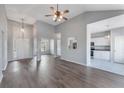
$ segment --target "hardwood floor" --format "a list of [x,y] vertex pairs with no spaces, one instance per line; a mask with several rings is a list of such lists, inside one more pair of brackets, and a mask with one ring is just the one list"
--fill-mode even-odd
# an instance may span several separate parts
[[4,74],[4,76],[2,81],[0,85],[0,87],[5,88],[7,87],[12,88],[10,87],[17,88],[28,88],[26,87],[33,88],[44,88],[48,87],[51,88],[55,87],[63,88],[67,87],[76,88],[82,88],[87,87],[85,88],[94,87],[124,87],[124,76],[119,75],[104,71],[88,67],[65,61],[57,59],[55,59],[51,56],[42,56],[42,61],[40,62],[36,62],[35,59],[31,60],[30,59],[18,61],[11,62],[9,63],[6,71],[2,73]]

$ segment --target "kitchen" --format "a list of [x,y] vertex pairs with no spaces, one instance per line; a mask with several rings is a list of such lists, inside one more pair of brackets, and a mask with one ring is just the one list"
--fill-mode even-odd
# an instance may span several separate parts
[[109,71],[117,74],[124,75],[124,70],[123,72],[124,66],[124,23],[123,18],[124,20],[124,15],[121,15],[106,19],[96,22],[92,23],[87,25],[87,58],[87,64],[88,66],[100,69],[107,71]]
[[104,31],[106,32],[102,32],[92,33],[91,36],[91,58],[92,62],[94,60],[102,60],[110,62],[111,61],[110,57],[111,59],[110,55],[111,51],[110,53],[111,48],[110,50],[111,47],[110,42],[110,31]]

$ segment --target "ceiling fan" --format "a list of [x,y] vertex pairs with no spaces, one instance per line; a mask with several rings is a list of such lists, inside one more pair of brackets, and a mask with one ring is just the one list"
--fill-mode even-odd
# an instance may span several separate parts
[[65,14],[69,13],[69,10],[61,11],[58,9],[58,3],[56,9],[57,7],[56,11],[54,7],[50,7],[50,9],[51,9],[53,13],[52,14],[44,15],[47,17],[51,17],[52,16],[53,17],[53,21],[58,22],[56,21],[61,21],[62,19],[67,20],[69,19],[65,17],[64,18]]

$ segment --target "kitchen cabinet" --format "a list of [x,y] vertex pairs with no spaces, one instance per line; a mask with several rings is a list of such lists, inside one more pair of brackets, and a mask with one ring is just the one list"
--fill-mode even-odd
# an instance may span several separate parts
[[94,42],[95,46],[109,46],[110,44],[110,40],[105,38],[106,37],[100,37],[96,38],[92,38],[91,41]]
[[110,59],[110,51],[100,51],[96,50],[98,51],[94,51],[94,59],[98,59],[107,60],[109,61]]

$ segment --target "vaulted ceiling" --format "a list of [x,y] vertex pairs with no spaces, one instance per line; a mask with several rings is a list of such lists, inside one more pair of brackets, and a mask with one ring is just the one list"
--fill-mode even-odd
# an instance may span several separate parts
[[[40,20],[53,25],[57,25],[64,22],[65,21],[58,22],[54,22],[52,19],[52,17],[45,17],[44,15],[52,13],[50,9],[48,8],[52,6],[55,7],[56,7],[56,4],[6,4],[5,6],[6,8],[8,20],[9,19],[16,21],[21,21],[21,18],[24,17],[25,21],[25,23],[32,24],[33,24],[38,20]],[[59,4],[59,9],[62,11],[66,9],[68,9],[70,12],[65,16],[68,17],[70,19],[84,12],[91,11],[95,11],[110,10],[122,10],[124,9],[124,5],[116,4],[117,5],[110,4],[112,5],[108,4],[107,5],[103,4],[99,5],[101,4]]]

